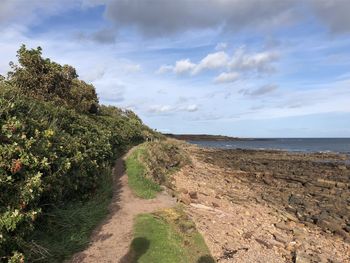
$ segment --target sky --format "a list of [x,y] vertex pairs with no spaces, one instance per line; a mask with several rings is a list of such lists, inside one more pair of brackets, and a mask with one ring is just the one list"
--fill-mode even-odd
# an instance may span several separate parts
[[0,74],[5,75],[9,68],[8,61],[16,61],[16,52],[23,43],[29,48],[43,47],[43,55],[61,64],[69,64],[76,68],[81,79],[93,84],[96,88],[101,103],[130,109],[136,112],[148,126],[162,132],[175,133],[217,134],[244,137],[350,137],[350,1],[344,0],[140,0],[1,0],[0,11]]

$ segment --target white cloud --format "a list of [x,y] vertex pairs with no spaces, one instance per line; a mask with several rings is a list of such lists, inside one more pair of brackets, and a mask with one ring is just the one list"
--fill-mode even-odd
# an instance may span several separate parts
[[226,83],[233,82],[239,79],[239,73],[235,72],[223,72],[214,79],[214,82],[217,83]]
[[210,69],[215,69],[224,67],[227,65],[229,58],[229,57],[225,52],[222,51],[218,52],[209,54],[199,62],[199,64],[194,67],[193,70],[192,74],[197,74],[203,70]]
[[183,108],[182,109],[182,110],[190,112],[193,112],[198,111],[198,106],[195,104],[191,104],[193,105],[189,105]]
[[177,74],[181,74],[191,72],[195,69],[196,65],[197,64],[192,63],[189,59],[184,59],[182,60],[176,61],[175,67],[174,68],[174,72]]
[[196,64],[189,59],[184,59],[176,61],[174,66],[170,65],[163,65],[155,72],[159,74],[171,71],[178,74],[188,73],[192,75],[196,75],[206,70],[225,70],[218,75],[214,80],[215,83],[223,83],[236,81],[241,76],[240,72],[250,72],[262,74],[263,73],[270,73],[274,71],[273,63],[279,59],[279,54],[275,51],[268,51],[248,53],[244,48],[238,48],[232,56],[223,51],[208,54]]
[[177,106],[165,105],[153,105],[148,108],[148,112],[152,113],[161,114],[168,114],[178,112],[194,112],[198,111],[198,105],[194,104],[190,104],[190,105]]
[[266,72],[270,72],[274,70],[273,66],[271,64],[279,59],[278,53],[274,51],[267,51],[256,53],[252,53],[250,54],[246,52],[244,48],[239,48],[234,54],[231,60],[228,65],[232,70],[249,71],[249,70],[256,71],[261,73]]
[[158,74],[162,74],[173,71],[174,67],[170,65],[163,65],[154,73]]

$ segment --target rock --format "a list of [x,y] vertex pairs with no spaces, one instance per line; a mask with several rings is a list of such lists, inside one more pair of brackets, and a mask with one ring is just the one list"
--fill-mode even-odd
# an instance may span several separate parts
[[179,201],[187,205],[191,204],[191,200],[189,196],[185,194],[181,194],[178,199]]
[[288,231],[292,231],[293,229],[294,228],[282,222],[278,222],[280,223],[276,223],[275,226],[275,227],[280,229],[283,230]]
[[191,206],[198,209],[202,209],[211,211],[215,211],[216,210],[212,208],[202,204],[197,204],[191,203]]
[[221,196],[217,195],[215,195],[215,198],[218,199],[222,199]]
[[274,233],[273,235],[276,241],[277,241],[286,245],[287,244],[290,242],[289,238],[286,237],[278,233]]
[[272,185],[273,184],[273,180],[272,179],[268,177],[264,177],[263,180],[264,183],[268,185]]
[[254,232],[252,231],[248,231],[250,232],[247,232],[243,234],[243,238],[248,239],[249,239],[253,236]]
[[296,205],[303,205],[304,203],[303,197],[299,195],[291,194],[293,195],[290,195],[288,202],[293,205],[293,204]]
[[179,193],[187,194],[188,192],[188,190],[184,188],[180,188],[179,191]]
[[216,208],[220,207],[220,205],[214,202],[212,202],[213,207]]
[[204,192],[200,192],[200,194],[205,196],[209,196],[210,195]]
[[256,241],[260,244],[264,246],[269,249],[273,248],[273,245],[267,241],[259,238],[255,238]]
[[318,178],[314,184],[317,186],[324,188],[330,188],[336,186],[337,182],[336,181],[321,179],[322,178]]
[[281,211],[280,215],[281,217],[290,221],[298,222],[299,221],[297,217],[287,212],[285,212]]
[[295,236],[299,239],[304,239],[305,237],[305,233],[304,229],[299,228],[295,227],[293,230],[293,232],[294,236]]
[[190,198],[193,199],[198,199],[198,193],[195,191],[190,191],[189,194]]
[[344,165],[339,165],[338,168],[339,169],[343,171],[347,170],[347,167]]
[[309,263],[313,262],[311,257],[304,252],[296,252],[295,257],[295,263]]

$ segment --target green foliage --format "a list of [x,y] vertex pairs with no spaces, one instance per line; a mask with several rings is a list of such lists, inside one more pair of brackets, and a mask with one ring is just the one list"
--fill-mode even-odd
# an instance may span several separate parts
[[149,178],[145,177],[145,166],[141,163],[140,158],[144,153],[145,149],[143,147],[139,147],[133,151],[131,155],[127,158],[126,163],[126,169],[128,176],[128,183],[130,187],[137,196],[146,199],[150,199],[155,197],[157,193],[161,190],[159,185]]
[[74,68],[57,64],[41,57],[41,49],[27,50],[23,45],[18,52],[20,66],[13,66],[13,72],[9,73],[7,79],[0,78],[0,261],[20,262],[27,260],[22,256],[28,253],[28,237],[38,226],[38,221],[45,222],[48,212],[55,207],[61,207],[69,201],[87,201],[98,192],[103,173],[126,148],[145,139],[145,134],[152,134],[151,130],[142,124],[141,120],[133,113],[112,107],[104,107],[99,105],[94,87],[78,79]]
[[134,239],[131,245],[130,255],[133,255],[131,262],[140,263],[146,262],[161,263],[171,263],[175,262],[192,263],[215,263],[214,259],[210,255],[210,253],[200,233],[195,229],[195,225],[185,214],[179,207],[174,209],[167,209],[163,211],[152,214],[144,214],[140,215],[135,219],[134,232]]
[[136,148],[131,155],[127,158],[126,163],[129,185],[136,195],[146,199],[154,198],[160,190],[160,185],[171,187],[172,182],[171,173],[177,170],[186,164],[190,163],[189,157],[182,147],[181,142],[169,139],[167,140],[159,140],[152,142],[146,142]]
[[13,71],[8,73],[9,82],[22,90],[25,94],[48,101],[54,101],[58,104],[72,107],[79,111],[84,112],[97,113],[98,105],[98,100],[97,95],[93,86],[88,84],[83,81],[79,80],[75,69],[68,65],[62,66],[48,59],[42,58],[42,49],[40,48],[28,50],[23,44],[17,53],[17,55],[20,66],[10,63]]
[[190,163],[190,159],[188,155],[184,149],[184,144],[176,140],[169,139],[165,140],[144,143],[145,152],[141,157],[142,162],[146,169],[146,176],[154,181],[159,184],[171,187],[172,181],[171,174],[179,169],[185,165]]
[[98,190],[93,198],[83,202],[79,201],[70,202],[61,207],[56,207],[45,213],[45,217],[37,223],[37,227],[33,234],[27,238],[30,242],[27,248],[29,261],[58,263],[70,258],[71,255],[85,248],[89,243],[90,239],[90,235],[94,228],[105,216],[108,212],[108,206],[112,197],[113,189],[112,176],[111,169],[106,167],[98,182],[99,185]]

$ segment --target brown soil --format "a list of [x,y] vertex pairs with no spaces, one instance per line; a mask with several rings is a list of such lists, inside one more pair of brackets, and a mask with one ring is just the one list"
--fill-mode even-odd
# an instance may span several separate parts
[[91,243],[87,249],[73,256],[71,263],[104,263],[125,263],[130,262],[131,255],[129,250],[133,237],[133,220],[135,216],[141,213],[147,213],[174,206],[175,201],[165,193],[161,193],[154,199],[148,200],[137,198],[132,192],[128,185],[127,178],[124,167],[124,158],[117,159],[113,172],[115,176],[114,185],[114,195],[110,207],[110,211],[109,215],[99,227],[94,232],[91,238]]
[[[350,262],[349,224],[350,180],[349,172],[350,168],[340,162],[344,157],[295,154],[289,154],[284,152],[234,151],[228,151],[200,148],[191,146],[187,149],[192,158],[193,165],[185,167],[174,176],[174,181],[179,200],[186,204],[186,210],[195,222],[198,229],[202,234],[214,257],[219,262],[295,262],[299,263],[322,262]],[[332,163],[320,161],[332,159]]]

